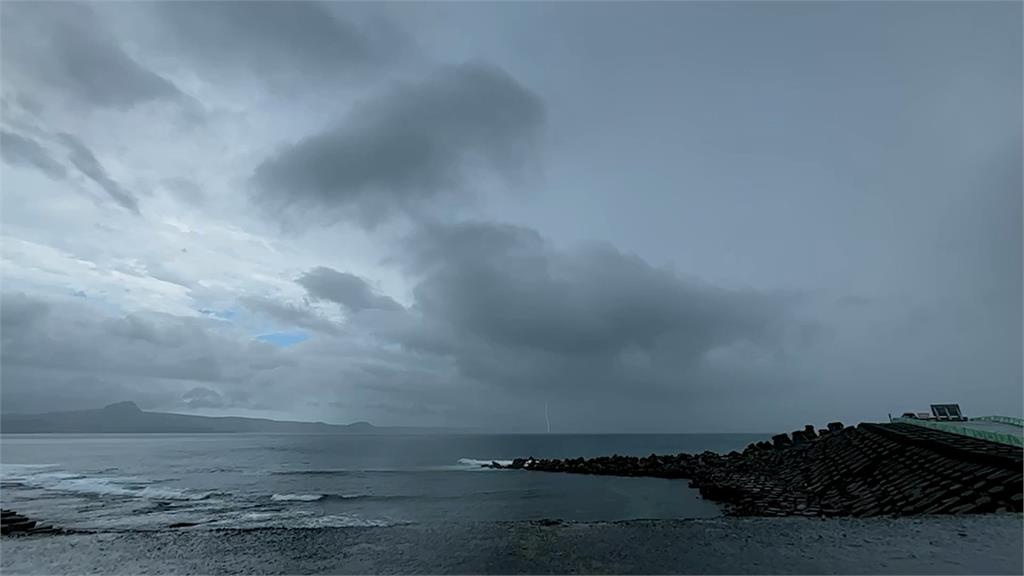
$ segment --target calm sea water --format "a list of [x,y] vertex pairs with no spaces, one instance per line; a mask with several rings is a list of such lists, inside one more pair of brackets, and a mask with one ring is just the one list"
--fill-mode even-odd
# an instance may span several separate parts
[[535,520],[544,518],[587,521],[607,521],[646,518],[695,518],[719,515],[719,508],[703,499],[683,481],[567,475],[481,469],[479,463],[520,457],[569,457],[617,454],[638,455],[733,450],[764,437],[751,435],[496,435],[392,436],[220,434],[153,434],[145,435],[7,435],[0,439],[1,495],[3,506],[64,527],[88,529],[161,529],[178,522],[193,522],[212,527],[317,527],[478,520]]

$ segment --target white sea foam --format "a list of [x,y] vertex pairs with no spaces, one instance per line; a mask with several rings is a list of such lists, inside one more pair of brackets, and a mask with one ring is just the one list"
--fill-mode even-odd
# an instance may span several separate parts
[[58,464],[18,464],[0,463],[0,471],[3,475],[14,474],[32,473],[43,470],[58,467]]
[[43,472],[22,476],[17,479],[26,485],[47,490],[97,496],[131,497],[164,500],[202,500],[211,496],[213,492],[195,492],[179,489],[150,486],[148,482],[135,477],[93,477],[65,471]]
[[307,502],[318,501],[324,498],[325,494],[273,494],[270,500],[277,501],[296,501]]
[[231,514],[220,514],[205,526],[211,527],[226,527],[246,529],[257,528],[318,528],[341,527],[388,526],[403,523],[383,518],[366,518],[351,514],[331,514],[323,515],[308,510],[292,509],[284,511],[271,511],[243,512]]
[[395,523],[380,519],[368,519],[350,515],[340,514],[342,515],[326,515],[306,518],[297,522],[298,526],[306,528],[354,527],[379,526],[385,526],[394,525]]
[[503,466],[509,466],[512,464],[512,460],[498,460],[490,459],[484,460],[469,458],[459,458],[458,463],[463,466],[475,468],[481,468],[485,465],[490,465],[495,462]]

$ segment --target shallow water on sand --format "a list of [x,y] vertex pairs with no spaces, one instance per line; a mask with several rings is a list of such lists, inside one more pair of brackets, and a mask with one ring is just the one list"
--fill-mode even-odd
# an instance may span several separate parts
[[619,478],[487,470],[479,467],[484,462],[530,456],[539,458],[712,451],[727,452],[764,438],[758,435],[384,435],[152,434],[144,435],[5,435],[2,440],[2,506],[63,527],[86,529],[162,529],[174,523],[198,523],[204,526],[225,528],[375,526],[438,521],[476,521],[556,519],[575,521],[704,518],[720,515],[719,507],[701,499],[685,482],[647,478]]
[[831,519],[787,518],[721,518],[683,521],[661,520],[612,523],[438,522],[395,526],[304,529],[234,530],[186,529],[179,531],[98,533],[48,537],[5,538],[1,541],[0,570],[4,573],[67,574],[222,574],[375,574],[379,573],[478,574],[596,573],[619,574],[785,573],[806,574],[1022,574],[1021,542],[1024,537],[1020,514],[987,516],[910,518]]

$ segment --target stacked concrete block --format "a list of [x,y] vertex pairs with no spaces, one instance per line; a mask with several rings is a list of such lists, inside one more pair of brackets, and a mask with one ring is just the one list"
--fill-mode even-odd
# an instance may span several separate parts
[[807,430],[773,436],[771,444],[764,442],[749,445],[742,453],[658,456],[653,454],[643,458],[621,456],[568,460],[516,460],[510,467],[538,471],[675,478],[687,478],[706,498],[726,503],[730,514],[749,516],[857,516],[980,513],[1003,511],[1022,512],[1022,449],[905,424],[862,424],[854,429],[835,422],[828,424],[828,432],[811,437]]

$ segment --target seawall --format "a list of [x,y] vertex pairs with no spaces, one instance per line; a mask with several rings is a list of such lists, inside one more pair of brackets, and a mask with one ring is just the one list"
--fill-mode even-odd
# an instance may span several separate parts
[[726,504],[729,515],[750,516],[859,516],[979,513],[1002,511],[1021,512],[1024,486],[1022,448],[947,433],[903,423],[865,424],[848,428],[833,422],[830,429],[816,432],[809,425],[805,430],[773,437],[773,441],[749,445],[742,453],[654,455],[642,458],[622,456],[547,460],[517,459],[508,467],[534,471],[689,479],[705,498]]

